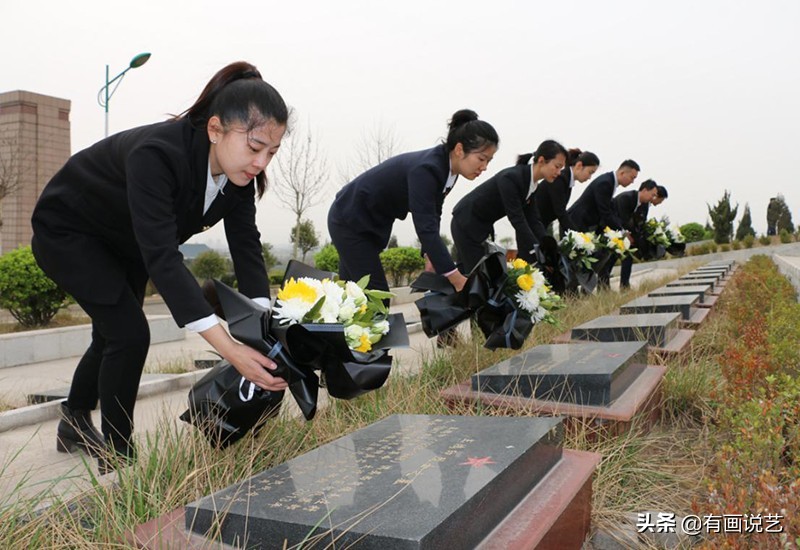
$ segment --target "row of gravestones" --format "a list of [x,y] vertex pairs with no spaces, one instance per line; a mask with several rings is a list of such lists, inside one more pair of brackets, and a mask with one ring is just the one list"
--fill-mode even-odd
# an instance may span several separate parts
[[441,391],[444,399],[453,406],[472,402],[499,412],[488,416],[394,415],[197,501],[139,527],[133,536],[135,544],[148,548],[206,548],[212,535],[216,548],[363,548],[367,549],[536,548],[581,548],[590,528],[592,475],[601,458],[596,454],[563,449],[564,421],[575,418],[619,430],[625,429],[636,415],[653,415],[666,367],[647,364],[648,350],[661,354],[680,353],[688,344],[697,326],[705,319],[736,265],[732,261],[711,263],[621,307],[618,315],[606,315],[576,327],[557,344],[537,346],[474,375],[470,381]]

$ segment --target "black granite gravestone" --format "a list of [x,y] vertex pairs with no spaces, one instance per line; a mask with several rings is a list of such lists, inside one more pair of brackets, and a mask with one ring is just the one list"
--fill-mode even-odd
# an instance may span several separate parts
[[586,405],[608,405],[627,389],[631,382],[642,372],[646,365],[647,351],[645,342],[610,342],[606,343],[584,343],[541,345],[507,359],[472,376],[472,390]]
[[670,282],[665,285],[666,287],[693,286],[707,285],[713,290],[717,281],[713,278],[691,279],[685,279],[681,278]]
[[668,296],[691,295],[695,295],[699,297],[699,303],[703,303],[707,293],[711,293],[712,290],[710,285],[694,285],[690,286],[666,287],[661,287],[650,292],[648,296],[653,297]]
[[646,341],[653,347],[665,347],[677,334],[679,330],[678,322],[681,316],[679,313],[654,313],[649,314],[609,315],[599,317],[572,329],[570,337],[574,340],[586,340],[608,342],[633,341]]
[[724,278],[724,274],[721,272],[690,272],[680,277],[681,280],[694,279],[712,279],[717,282]]
[[699,296],[695,295],[678,295],[676,296],[646,297],[641,297],[633,300],[625,304],[620,307],[620,314],[634,314],[663,313],[680,312],[683,320],[689,320],[699,301]]
[[218,526],[222,542],[245,548],[290,548],[301,543],[303,548],[425,549],[473,548],[522,500],[562,457],[563,426],[561,418],[529,418],[393,415],[191,504],[185,507],[186,528],[203,535]]

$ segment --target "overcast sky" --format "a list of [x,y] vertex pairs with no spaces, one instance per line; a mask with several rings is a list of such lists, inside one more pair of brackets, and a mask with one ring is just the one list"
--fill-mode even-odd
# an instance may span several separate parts
[[[394,131],[402,152],[434,146],[445,134],[448,117],[459,108],[471,108],[497,128],[501,148],[484,176],[472,183],[462,179],[447,199],[442,226],[449,233],[450,210],[465,193],[549,137],[600,155],[602,172],[615,169],[622,160],[633,157],[643,167],[638,181],[651,177],[669,189],[670,199],[650,212],[679,223],[707,220],[706,203],[715,203],[728,188],[741,210],[749,202],[758,233],[766,230],[765,214],[769,197],[781,192],[800,223],[800,190],[795,169],[800,133],[800,4],[797,0],[731,1],[522,1],[518,2],[352,1],[138,1],[126,12],[118,2],[2,0],[4,54],[0,74],[0,92],[20,89],[71,99],[72,151],[81,150],[103,137],[103,109],[95,102],[109,63],[113,77],[139,52],[152,52],[149,63],[127,74],[110,103],[110,132],[159,121],[188,107],[214,72],[233,60],[253,62],[296,111],[302,126],[309,123],[331,165],[328,196],[309,213],[324,241],[327,237],[325,218],[345,164],[355,160],[357,142],[378,124]],[[294,218],[269,192],[257,207],[262,241],[285,244]],[[222,224],[192,240],[224,247]],[[415,237],[410,219],[394,226],[401,244],[412,244]],[[510,225],[498,225],[498,236],[512,235]]]

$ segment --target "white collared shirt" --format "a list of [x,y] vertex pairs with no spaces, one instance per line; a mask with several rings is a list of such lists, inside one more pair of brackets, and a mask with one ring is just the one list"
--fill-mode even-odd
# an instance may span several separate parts
[[228,179],[224,173],[219,176],[216,182],[211,172],[210,159],[207,172],[207,181],[204,202],[203,215],[207,212],[214,200],[218,194],[224,194],[224,187],[226,186]]
[[443,192],[446,193],[455,185],[458,175],[452,173],[452,164],[450,160],[449,162],[448,175]]
[[569,188],[573,188],[576,182],[574,175],[573,169],[570,166],[569,169],[570,173]]
[[[219,193],[224,194],[224,188],[228,180],[227,176],[223,173],[216,182],[211,173],[210,160],[209,162],[207,176],[207,181],[204,200],[203,215],[207,212],[214,200]],[[184,327],[193,332],[202,332],[211,328],[220,322],[218,317],[214,314],[188,323]],[[252,300],[266,309],[271,309],[271,303],[269,299],[265,297],[257,297]]]
[[614,191],[616,191],[616,190],[619,185],[616,172],[615,170],[614,172],[612,172],[614,179]]
[[531,164],[531,180],[528,193],[526,197],[526,202],[536,190],[541,181],[541,179],[538,181],[535,180],[534,175],[534,164]]

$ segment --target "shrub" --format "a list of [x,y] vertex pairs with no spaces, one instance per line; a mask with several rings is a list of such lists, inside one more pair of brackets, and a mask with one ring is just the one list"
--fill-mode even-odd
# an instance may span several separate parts
[[191,262],[191,270],[198,279],[219,279],[228,271],[226,259],[216,251],[210,250],[200,254]]
[[46,276],[36,262],[30,246],[19,248],[0,257],[0,307],[7,309],[20,324],[26,327],[34,327],[46,325],[58,311],[69,303],[68,295]]
[[386,273],[392,277],[394,286],[402,285],[404,280],[409,283],[413,275],[424,268],[425,262],[418,249],[411,247],[399,247],[384,250],[380,255],[381,262]]
[[767,246],[771,244],[771,239],[768,235],[763,235],[759,237],[759,243],[764,246]]
[[755,240],[755,236],[751,234],[744,236],[743,242],[745,248],[752,248],[753,245]]
[[779,235],[780,242],[784,244],[792,242],[792,234],[784,228],[780,230]]
[[704,226],[700,224],[695,222],[691,222],[680,226],[680,231],[683,236],[687,242],[695,242],[703,240],[705,237],[705,231]]
[[731,244],[732,249],[735,250],[740,250],[742,246],[741,242],[739,241],[733,241]]
[[315,267],[321,270],[334,272],[338,272],[339,268],[339,255],[337,250],[331,242],[322,247],[322,249],[314,255]]
[[721,244],[720,247],[720,251],[722,252],[726,252],[730,251],[731,248],[729,244]]

